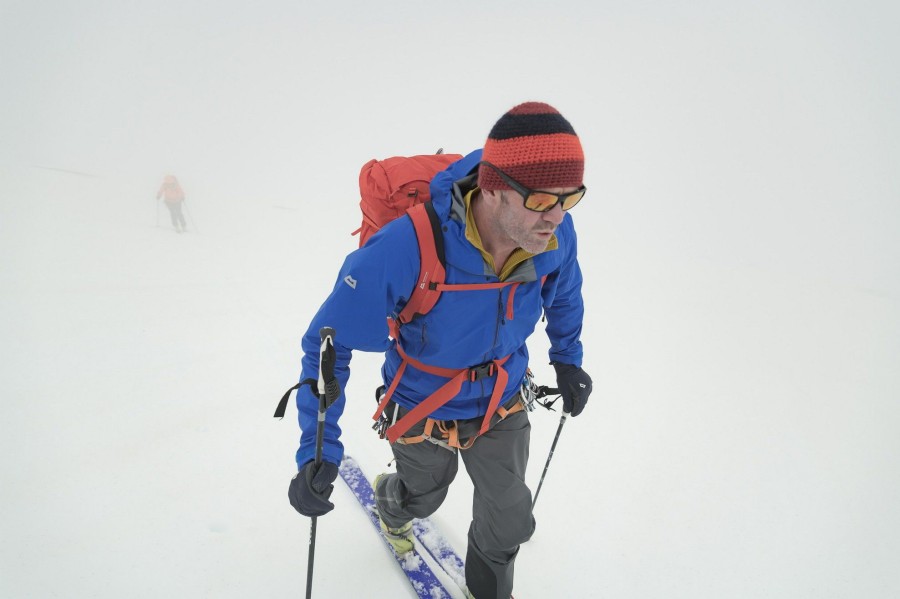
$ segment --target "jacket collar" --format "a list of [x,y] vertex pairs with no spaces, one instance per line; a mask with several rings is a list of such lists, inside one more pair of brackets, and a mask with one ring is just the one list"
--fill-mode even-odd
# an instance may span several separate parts
[[[478,173],[477,168],[481,158],[482,150],[478,149],[456,162],[435,177],[431,184],[432,202],[442,222],[446,223],[445,234],[445,258],[448,263],[473,274],[494,277],[497,275],[483,258],[481,251],[466,238],[466,212],[465,195],[477,186]],[[527,282],[536,280],[537,276],[533,258],[529,258],[518,265],[507,281]]]

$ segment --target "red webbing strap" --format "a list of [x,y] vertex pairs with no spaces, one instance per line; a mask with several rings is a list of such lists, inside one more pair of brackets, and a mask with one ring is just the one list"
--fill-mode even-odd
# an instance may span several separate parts
[[464,374],[468,372],[468,369],[450,369],[432,366],[423,363],[408,356],[399,343],[399,325],[396,320],[388,317],[389,335],[397,341],[397,350],[401,358],[401,364],[390,386],[387,390],[374,415],[372,420],[377,420],[386,408],[408,364],[418,369],[428,373],[452,379],[461,373]]
[[363,224],[357,229],[350,234],[353,236],[359,234],[363,229],[366,224],[370,225],[374,230],[376,232],[382,228],[377,223],[364,213],[363,214]]
[[433,286],[438,292],[451,291],[473,291],[493,289],[501,289],[508,286],[512,287],[509,294],[507,302],[506,317],[507,320],[513,320],[514,315],[513,306],[515,293],[521,283],[519,282],[499,282],[495,283],[484,283],[456,284],[438,283]]
[[[418,369],[433,374],[450,378],[448,382],[414,408],[387,430],[387,439],[393,443],[413,426],[447,403],[459,393],[463,382],[469,379],[470,369],[463,369],[458,371],[426,365],[407,356],[397,345],[398,349],[403,357],[405,363],[409,363]],[[510,356],[491,361],[497,376],[480,434],[486,431],[490,423],[491,418],[499,405],[508,380],[508,374],[502,366]],[[399,377],[394,377],[396,382]]]
[[409,412],[387,430],[387,437],[390,443],[395,442],[414,425],[445,404],[458,394],[463,382],[467,379],[468,369],[460,371],[458,375],[451,379],[435,392]]
[[391,385],[387,390],[378,406],[376,411],[372,419],[377,421],[387,406],[394,391],[407,366],[407,362],[403,360],[393,380]]
[[[402,361],[397,373],[372,419],[377,420],[385,409],[404,372],[407,365],[428,373],[450,379],[440,388],[410,411],[387,430],[387,438],[392,444],[414,425],[427,417],[448,402],[460,392],[462,383],[470,378],[470,369],[450,369],[428,365],[412,358],[405,352],[399,342],[399,326],[393,319],[389,319],[389,327],[392,337],[398,340],[396,347]],[[493,371],[497,376],[487,411],[479,434],[483,434],[488,428],[491,418],[499,405],[508,380],[508,374],[502,366],[510,356],[492,361]]]
[[398,316],[401,323],[408,323],[418,314],[425,314],[432,309],[440,296],[440,291],[433,289],[431,283],[435,281],[443,282],[447,274],[439,256],[431,220],[424,204],[418,204],[407,211],[414,226],[420,253],[420,270],[415,287],[406,305]]
[[451,378],[456,376],[460,371],[467,372],[469,368],[463,369],[452,369],[429,365],[421,362],[409,356],[405,351],[399,341],[399,327],[394,319],[389,319],[389,329],[392,337],[397,341],[396,348],[403,362],[408,363],[417,369],[428,373],[446,378]]
[[435,285],[435,289],[442,291],[471,291],[490,289],[499,289],[507,286],[519,284],[518,283],[508,282],[498,282],[494,283],[481,283],[457,284],[439,283]]
[[507,357],[500,360],[495,360],[496,372],[497,376],[489,405],[479,433],[480,436],[488,430],[492,416],[497,409],[499,405],[508,380],[508,373],[502,368],[502,364],[506,361]]

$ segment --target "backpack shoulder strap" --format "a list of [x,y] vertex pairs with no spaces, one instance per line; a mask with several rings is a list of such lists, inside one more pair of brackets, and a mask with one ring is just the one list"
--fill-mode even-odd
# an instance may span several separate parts
[[442,226],[438,215],[432,203],[429,201],[422,204],[427,215],[431,232],[432,233],[430,239],[433,243],[437,259],[442,266],[445,264],[445,258],[444,241],[442,233]]
[[420,251],[420,273],[415,287],[408,302],[397,318],[401,324],[409,322],[418,315],[424,315],[433,308],[442,293],[436,287],[445,281],[446,274],[444,264],[445,260],[443,238],[440,219],[430,201],[411,207],[407,212],[413,223]]

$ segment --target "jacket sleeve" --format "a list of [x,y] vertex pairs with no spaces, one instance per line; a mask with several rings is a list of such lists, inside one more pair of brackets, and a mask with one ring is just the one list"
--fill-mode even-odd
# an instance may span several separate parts
[[[347,257],[339,273],[333,289],[314,317],[302,340],[303,357],[301,379],[318,379],[320,340],[319,330],[326,326],[333,327],[336,356],[335,374],[340,383],[341,395],[326,411],[323,458],[338,465],[343,456],[343,447],[339,440],[341,432],[338,422],[345,405],[345,391],[349,376],[349,365],[352,350],[383,352],[390,347],[387,318],[404,304],[415,285],[419,267],[419,250],[410,218],[400,218],[392,222],[360,248]],[[310,386],[304,385],[298,390],[296,398],[301,435],[300,447],[295,455],[298,467],[314,459],[318,400]]]
[[568,213],[559,231],[561,243],[560,250],[564,251],[561,265],[555,275],[556,288],[552,303],[545,307],[547,322],[546,330],[551,343],[549,354],[551,362],[559,362],[582,366],[583,350],[580,338],[583,324],[584,308],[582,293],[582,275],[577,258],[577,239],[571,217]]

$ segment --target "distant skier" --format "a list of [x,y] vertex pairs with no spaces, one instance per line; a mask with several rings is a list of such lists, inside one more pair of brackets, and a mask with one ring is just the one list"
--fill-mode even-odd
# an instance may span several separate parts
[[[553,106],[529,101],[510,110],[494,125],[483,148],[452,164],[431,183],[432,205],[440,222],[439,233],[446,259],[446,281],[456,292],[445,291],[432,309],[402,323],[403,309],[417,285],[421,262],[413,220],[404,217],[392,221],[346,259],[335,286],[303,337],[302,381],[316,383],[323,325],[337,330],[335,375],[346,390],[352,349],[384,352],[383,381],[389,392],[380,407],[398,472],[379,476],[373,485],[382,531],[399,554],[413,550],[412,519],[433,515],[446,497],[461,456],[474,486],[473,518],[469,527],[465,574],[469,593],[477,599],[509,599],[513,587],[514,564],[519,548],[533,534],[532,495],[524,481],[531,430],[522,391],[529,359],[526,341],[544,314],[551,348],[549,353],[567,414],[580,415],[592,391],[592,380],[582,368],[582,275],[577,261],[574,222],[570,212],[585,194],[583,148],[570,123]],[[296,457],[299,472],[290,483],[289,500],[301,514],[320,517],[334,508],[329,498],[343,455],[338,420],[346,404],[343,393],[324,416],[324,461],[317,465],[314,457],[320,403],[311,385],[303,384],[297,394],[302,439]]]
[[170,213],[172,225],[177,233],[181,233],[186,231],[186,222],[182,210],[182,205],[185,199],[185,195],[177,179],[174,175],[166,175],[162,183],[156,196],[157,201],[162,197]]

